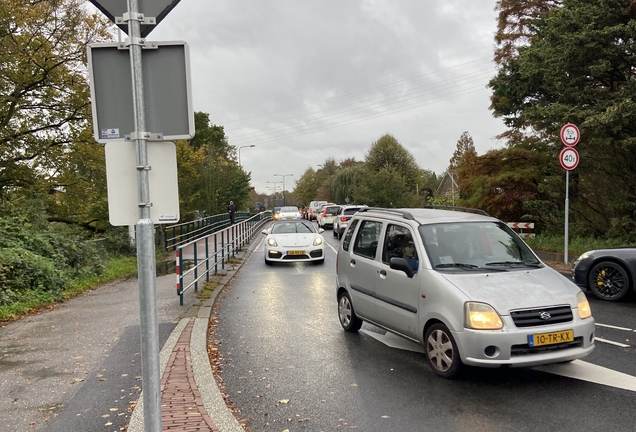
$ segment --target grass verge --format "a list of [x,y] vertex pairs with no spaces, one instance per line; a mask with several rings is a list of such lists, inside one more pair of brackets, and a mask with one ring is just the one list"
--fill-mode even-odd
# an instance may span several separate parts
[[[137,261],[135,256],[125,256],[112,258],[105,262],[105,268],[103,273],[98,276],[86,276],[80,279],[71,281],[68,286],[62,293],[62,301],[66,300],[105,283],[119,279],[131,277],[137,270]],[[14,320],[35,312],[46,307],[49,307],[58,301],[54,297],[51,293],[38,291],[29,291],[28,296],[12,304],[0,306],[0,321]]]

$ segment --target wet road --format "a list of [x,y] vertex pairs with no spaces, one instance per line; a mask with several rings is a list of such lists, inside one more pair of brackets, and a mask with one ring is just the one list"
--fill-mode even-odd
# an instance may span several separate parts
[[365,324],[357,335],[344,332],[338,323],[335,293],[335,251],[339,243],[327,230],[324,236],[332,247],[327,249],[325,265],[294,263],[288,265],[264,266],[262,246],[258,247],[241,269],[233,284],[218,298],[216,315],[220,318],[215,335],[219,341],[223,379],[230,399],[241,411],[239,417],[247,419],[250,431],[321,431],[352,429],[362,431],[538,431],[633,431],[636,423],[636,342],[636,302],[616,304],[591,300],[599,338],[596,350],[583,361],[539,369],[494,370],[470,368],[462,380],[450,381],[439,378],[429,369],[417,347],[389,335],[377,327]]

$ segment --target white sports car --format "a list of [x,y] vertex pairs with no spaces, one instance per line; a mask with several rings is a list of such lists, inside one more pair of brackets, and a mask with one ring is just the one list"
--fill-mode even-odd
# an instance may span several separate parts
[[269,229],[261,231],[266,236],[265,240],[264,255],[265,263],[270,266],[275,262],[314,262],[318,264],[324,263],[324,247],[325,241],[322,235],[323,229],[316,230],[314,224],[309,221],[302,219],[294,220],[282,220],[275,222]]
[[297,207],[289,206],[285,206],[280,209],[279,216],[278,220],[300,219],[301,215],[300,211]]

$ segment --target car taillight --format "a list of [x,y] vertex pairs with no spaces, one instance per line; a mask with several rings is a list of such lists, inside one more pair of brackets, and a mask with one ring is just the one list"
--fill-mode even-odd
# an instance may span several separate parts
[[340,218],[341,222],[346,222],[347,218],[346,220],[346,216],[341,216]]

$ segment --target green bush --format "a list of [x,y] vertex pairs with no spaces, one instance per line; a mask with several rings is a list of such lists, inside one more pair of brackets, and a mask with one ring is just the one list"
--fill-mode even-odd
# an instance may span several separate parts
[[66,280],[61,270],[57,268],[52,260],[41,256],[23,248],[12,247],[0,249],[0,304],[10,304],[15,302],[35,291],[49,293],[52,299],[61,299],[61,294],[66,284]]

